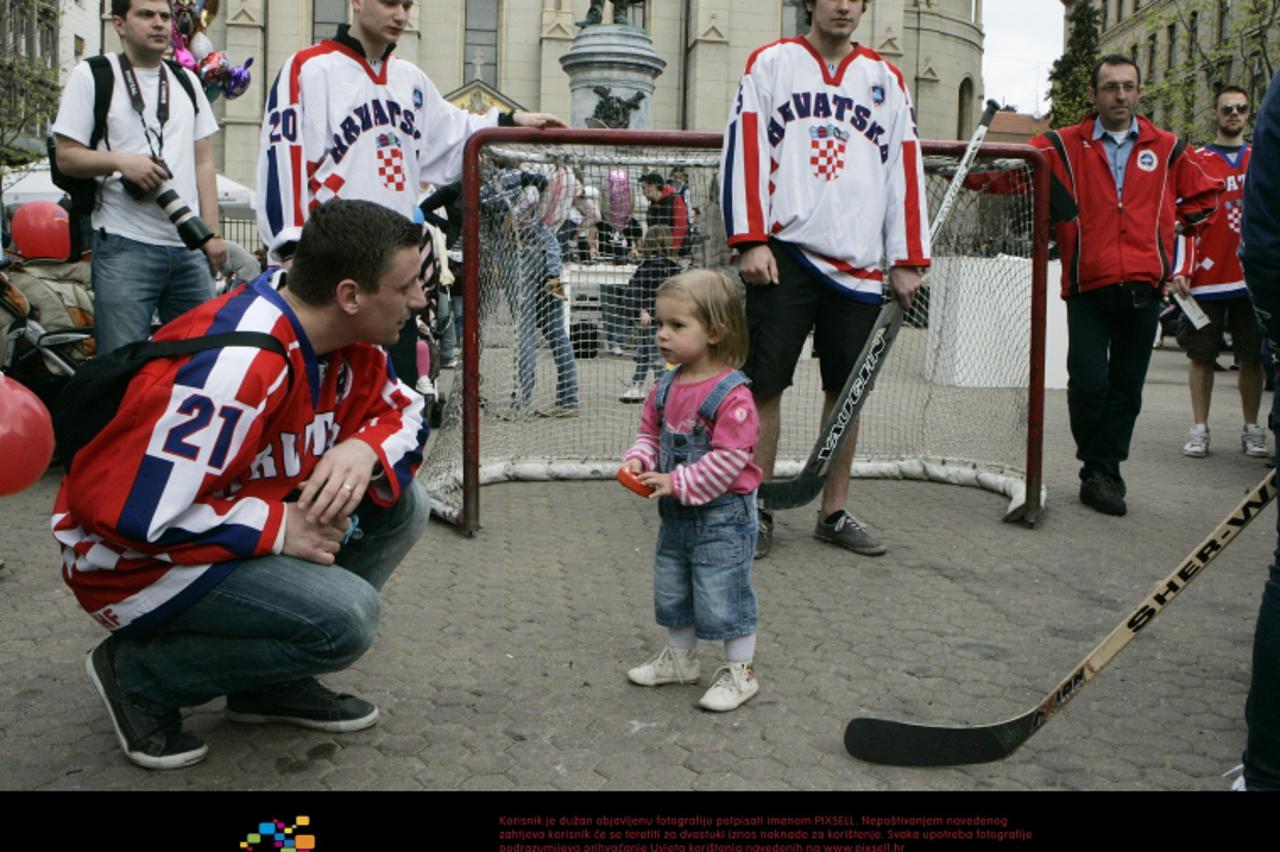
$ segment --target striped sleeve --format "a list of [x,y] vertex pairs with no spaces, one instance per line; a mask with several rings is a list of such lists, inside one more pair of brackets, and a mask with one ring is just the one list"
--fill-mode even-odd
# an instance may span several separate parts
[[895,105],[894,118],[888,142],[888,158],[886,162],[886,208],[883,229],[886,257],[892,266],[924,267],[930,265],[930,247],[927,200],[922,157],[910,96],[900,72],[893,68],[898,85],[890,88]]
[[1172,276],[1184,276],[1189,278],[1193,276],[1197,262],[1197,253],[1199,238],[1184,234],[1179,234],[1175,239],[1172,269]]
[[690,465],[678,465],[671,475],[672,496],[680,503],[686,505],[702,505],[726,493],[732,483],[751,460],[751,451],[743,449],[712,449],[696,462]]
[[632,447],[624,454],[623,462],[635,459],[640,461],[644,471],[651,471],[657,468],[659,447],[658,438],[660,427],[657,410],[654,400],[657,386],[655,385],[645,402],[636,439]]
[[769,111],[766,93],[758,91],[752,72],[748,70],[741,80],[732,113],[725,131],[720,163],[721,206],[725,222],[725,232],[730,245],[768,242],[769,169],[770,157],[766,121]]
[[311,178],[327,156],[326,116],[322,101],[312,109],[307,109],[307,99],[328,98],[328,92],[303,92],[301,76],[304,64],[311,59],[336,49],[328,41],[295,54],[286,62],[269,89],[261,130],[257,181],[258,203],[257,219],[262,240],[272,252],[285,243],[297,240],[314,201],[316,188]]
[[378,457],[382,470],[389,475],[371,482],[370,494],[374,501],[385,506],[392,505],[408,485],[422,462],[422,449],[430,429],[422,416],[423,398],[395,377],[388,358],[383,350],[378,349],[376,354],[386,361],[382,368],[384,379],[382,388],[366,410],[359,413],[358,418],[363,424],[353,436],[369,445]]

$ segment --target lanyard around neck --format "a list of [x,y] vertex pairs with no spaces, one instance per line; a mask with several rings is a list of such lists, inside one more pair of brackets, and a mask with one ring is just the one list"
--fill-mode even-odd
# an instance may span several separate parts
[[158,131],[147,126],[144,116],[145,105],[137,78],[126,55],[122,52],[118,57],[119,63],[133,109],[137,113],[153,157],[160,157],[163,153],[163,128],[169,116],[169,91],[168,80],[162,64],[159,69],[158,94],[158,102],[156,110],[156,117],[159,127]]

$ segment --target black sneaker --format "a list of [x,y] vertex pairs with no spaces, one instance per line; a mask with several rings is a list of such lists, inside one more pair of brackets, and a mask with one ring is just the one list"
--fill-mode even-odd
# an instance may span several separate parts
[[243,723],[284,723],[310,729],[339,733],[358,731],[371,727],[378,721],[379,712],[375,705],[348,694],[340,694],[326,688],[312,677],[262,689],[231,694],[227,696],[226,715],[230,720]]
[[1126,515],[1127,509],[1124,499],[1125,490],[1123,482],[1101,473],[1090,472],[1082,482],[1079,495],[1081,502],[1102,513],[1117,516]]
[[763,510],[758,510],[758,529],[754,555],[754,559],[763,559],[768,555],[772,541],[773,531],[773,521],[772,514]]
[[162,717],[154,717],[143,713],[126,698],[119,686],[115,668],[115,654],[119,643],[115,637],[109,637],[86,656],[85,667],[92,684],[102,699],[112,721],[119,742],[127,758],[139,766],[150,769],[174,769],[192,765],[206,758],[208,748],[198,736],[181,731],[181,718],[178,710]]
[[839,545],[861,555],[874,556],[882,555],[888,551],[874,533],[849,512],[842,510],[827,519],[819,518],[813,535],[818,539]]

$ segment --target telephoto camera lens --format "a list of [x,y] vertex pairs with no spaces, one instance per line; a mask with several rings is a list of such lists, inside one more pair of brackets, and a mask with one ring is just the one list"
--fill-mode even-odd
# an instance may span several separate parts
[[[165,180],[155,193],[154,200],[174,225],[187,248],[193,250],[198,249],[213,237],[213,232],[208,226],[183,200],[174,189],[169,180]],[[143,201],[149,194],[135,183],[122,177],[121,185],[134,200]],[[172,173],[162,159],[152,158],[163,167],[171,179]]]

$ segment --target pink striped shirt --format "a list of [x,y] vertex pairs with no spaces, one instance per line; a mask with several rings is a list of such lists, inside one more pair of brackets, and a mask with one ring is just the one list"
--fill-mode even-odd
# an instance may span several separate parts
[[[703,505],[725,493],[748,494],[757,488],[762,478],[761,470],[751,461],[758,434],[758,417],[750,389],[744,385],[736,388],[727,395],[719,408],[716,421],[707,425],[710,435],[711,450],[694,464],[677,466],[671,473],[673,495],[678,502],[687,505]],[[669,431],[691,433],[698,418],[697,409],[727,371],[708,379],[685,384],[676,379],[668,392],[664,416]],[[655,400],[656,384],[645,403],[635,444],[624,456],[624,460],[638,459],[646,471],[654,470],[658,464],[660,426]]]

